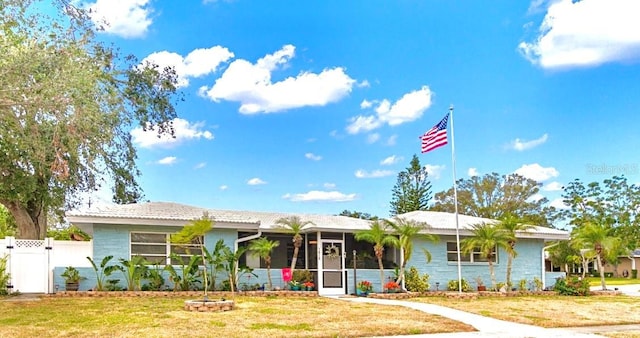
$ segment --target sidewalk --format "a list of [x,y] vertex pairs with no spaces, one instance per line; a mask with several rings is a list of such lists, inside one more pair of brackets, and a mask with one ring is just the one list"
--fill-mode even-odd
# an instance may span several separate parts
[[451,333],[397,336],[409,338],[424,337],[460,338],[461,337],[510,337],[514,338],[553,337],[572,337],[585,338],[604,337],[596,334],[575,331],[568,329],[551,329],[499,320],[437,305],[424,303],[397,300],[379,299],[359,297],[330,297],[341,300],[363,303],[373,303],[377,304],[403,306],[427,313],[437,315],[455,320],[472,326],[478,330],[478,332]]

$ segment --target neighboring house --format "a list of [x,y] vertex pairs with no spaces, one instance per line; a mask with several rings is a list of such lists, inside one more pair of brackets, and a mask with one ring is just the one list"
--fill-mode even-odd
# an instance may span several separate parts
[[[621,277],[632,277],[632,270],[637,270],[640,265],[640,249],[636,249],[631,251],[628,256],[623,256],[619,257],[619,263],[617,267],[616,271],[614,271],[615,267],[611,264],[607,264],[603,267],[605,272],[610,272],[616,274]],[[595,268],[597,269],[597,265]]]
[[[168,256],[173,248],[169,242],[169,235],[176,232],[191,220],[202,217],[205,211],[215,222],[212,230],[205,237],[205,245],[210,249],[220,238],[232,249],[248,244],[250,240],[261,236],[280,241],[280,246],[274,250],[272,257],[272,273],[274,286],[284,286],[280,271],[291,264],[293,249],[292,237],[284,232],[276,223],[279,218],[297,216],[304,222],[309,221],[314,223],[305,227],[304,243],[298,256],[296,268],[312,270],[320,294],[342,294],[354,292],[354,279],[353,258],[355,254],[357,280],[369,279],[374,285],[374,290],[380,290],[378,265],[373,254],[373,247],[370,243],[355,241],[354,232],[369,229],[370,221],[342,216],[244,211],[214,210],[164,202],[125,205],[115,205],[67,213],[67,220],[93,236],[93,260],[98,262],[107,255],[114,255],[114,264],[120,258],[129,259],[135,255],[141,255],[152,261],[166,264],[170,262]],[[417,267],[420,272],[429,274],[432,288],[445,289],[448,281],[457,279],[456,230],[455,215],[441,212],[415,211],[398,216],[407,219],[428,223],[431,227],[428,231],[441,236],[438,243],[416,241],[412,258],[408,265]],[[544,249],[548,242],[569,239],[567,231],[538,227],[526,233],[519,233],[517,246],[518,256],[514,261],[512,277],[515,284],[521,279],[533,280],[536,276],[552,286],[555,277],[565,274],[544,271]],[[462,258],[462,276],[470,282],[480,275],[489,284],[489,273],[486,261],[482,261],[476,253]],[[245,254],[240,263],[253,268],[258,277],[244,277],[239,284],[261,284],[266,282],[266,270],[261,260]],[[401,251],[394,248],[385,248],[384,258],[385,278],[392,278],[395,268],[401,261]],[[498,221],[468,216],[459,215],[459,227],[461,239],[470,234],[469,229],[471,225],[484,222],[493,223]],[[506,254],[499,249],[495,264],[497,280],[503,281],[506,269]],[[55,281],[57,285],[64,285],[59,275],[65,267],[55,267]],[[428,264],[422,250],[423,246],[432,253],[432,261]],[[81,289],[91,288],[94,282],[90,279],[81,285]],[[90,278],[93,274],[92,269],[84,269],[83,275]]]

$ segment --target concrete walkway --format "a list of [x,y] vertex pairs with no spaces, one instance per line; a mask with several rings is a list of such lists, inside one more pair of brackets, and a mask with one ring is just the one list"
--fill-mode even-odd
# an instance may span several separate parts
[[477,332],[448,333],[400,336],[394,336],[396,337],[416,338],[417,337],[445,337],[449,338],[472,337],[510,337],[514,338],[545,337],[572,337],[585,338],[604,337],[592,333],[580,332],[568,329],[551,329],[530,325],[510,322],[487,317],[437,305],[424,303],[396,300],[367,298],[361,297],[331,297],[341,300],[354,302],[401,306],[452,319],[472,326],[478,330]]

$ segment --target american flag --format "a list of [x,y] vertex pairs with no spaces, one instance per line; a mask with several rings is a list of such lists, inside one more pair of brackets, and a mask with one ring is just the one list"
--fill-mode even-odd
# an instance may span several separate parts
[[423,135],[421,136],[422,144],[422,153],[425,153],[439,147],[447,144],[447,125],[449,114],[447,114],[440,122],[429,130]]

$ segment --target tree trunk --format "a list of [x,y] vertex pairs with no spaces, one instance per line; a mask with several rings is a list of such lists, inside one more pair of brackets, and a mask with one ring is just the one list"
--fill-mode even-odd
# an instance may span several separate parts
[[379,266],[380,271],[381,289],[381,293],[385,292],[384,291],[384,269],[381,256],[378,256],[377,258]]
[[511,276],[512,267],[513,257],[510,253],[508,256],[508,258],[506,272],[506,283],[509,289],[512,287]]
[[17,226],[17,233],[16,237],[19,239],[44,239],[46,232],[46,213],[44,212],[42,204],[34,202],[29,204],[29,208],[28,208],[21,204],[11,201],[2,200],[1,202],[10,212],[14,218]]
[[492,284],[492,288],[495,290],[497,285],[495,276],[494,267],[492,263],[492,259],[491,257],[488,261],[489,268],[490,272],[490,276]]
[[604,273],[604,269],[602,265],[602,261],[600,255],[597,255],[596,257],[599,271],[600,273],[601,282],[602,290],[606,290],[606,285]]
[[291,272],[293,277],[293,272],[294,272],[297,261],[297,257],[299,252],[299,246],[298,246],[294,244],[294,251],[291,266]]
[[[273,289],[272,284],[272,282],[270,270],[270,265],[271,264],[267,265],[267,270],[268,284],[268,291],[270,291]],[[263,290],[266,291],[267,291],[267,290]]]

